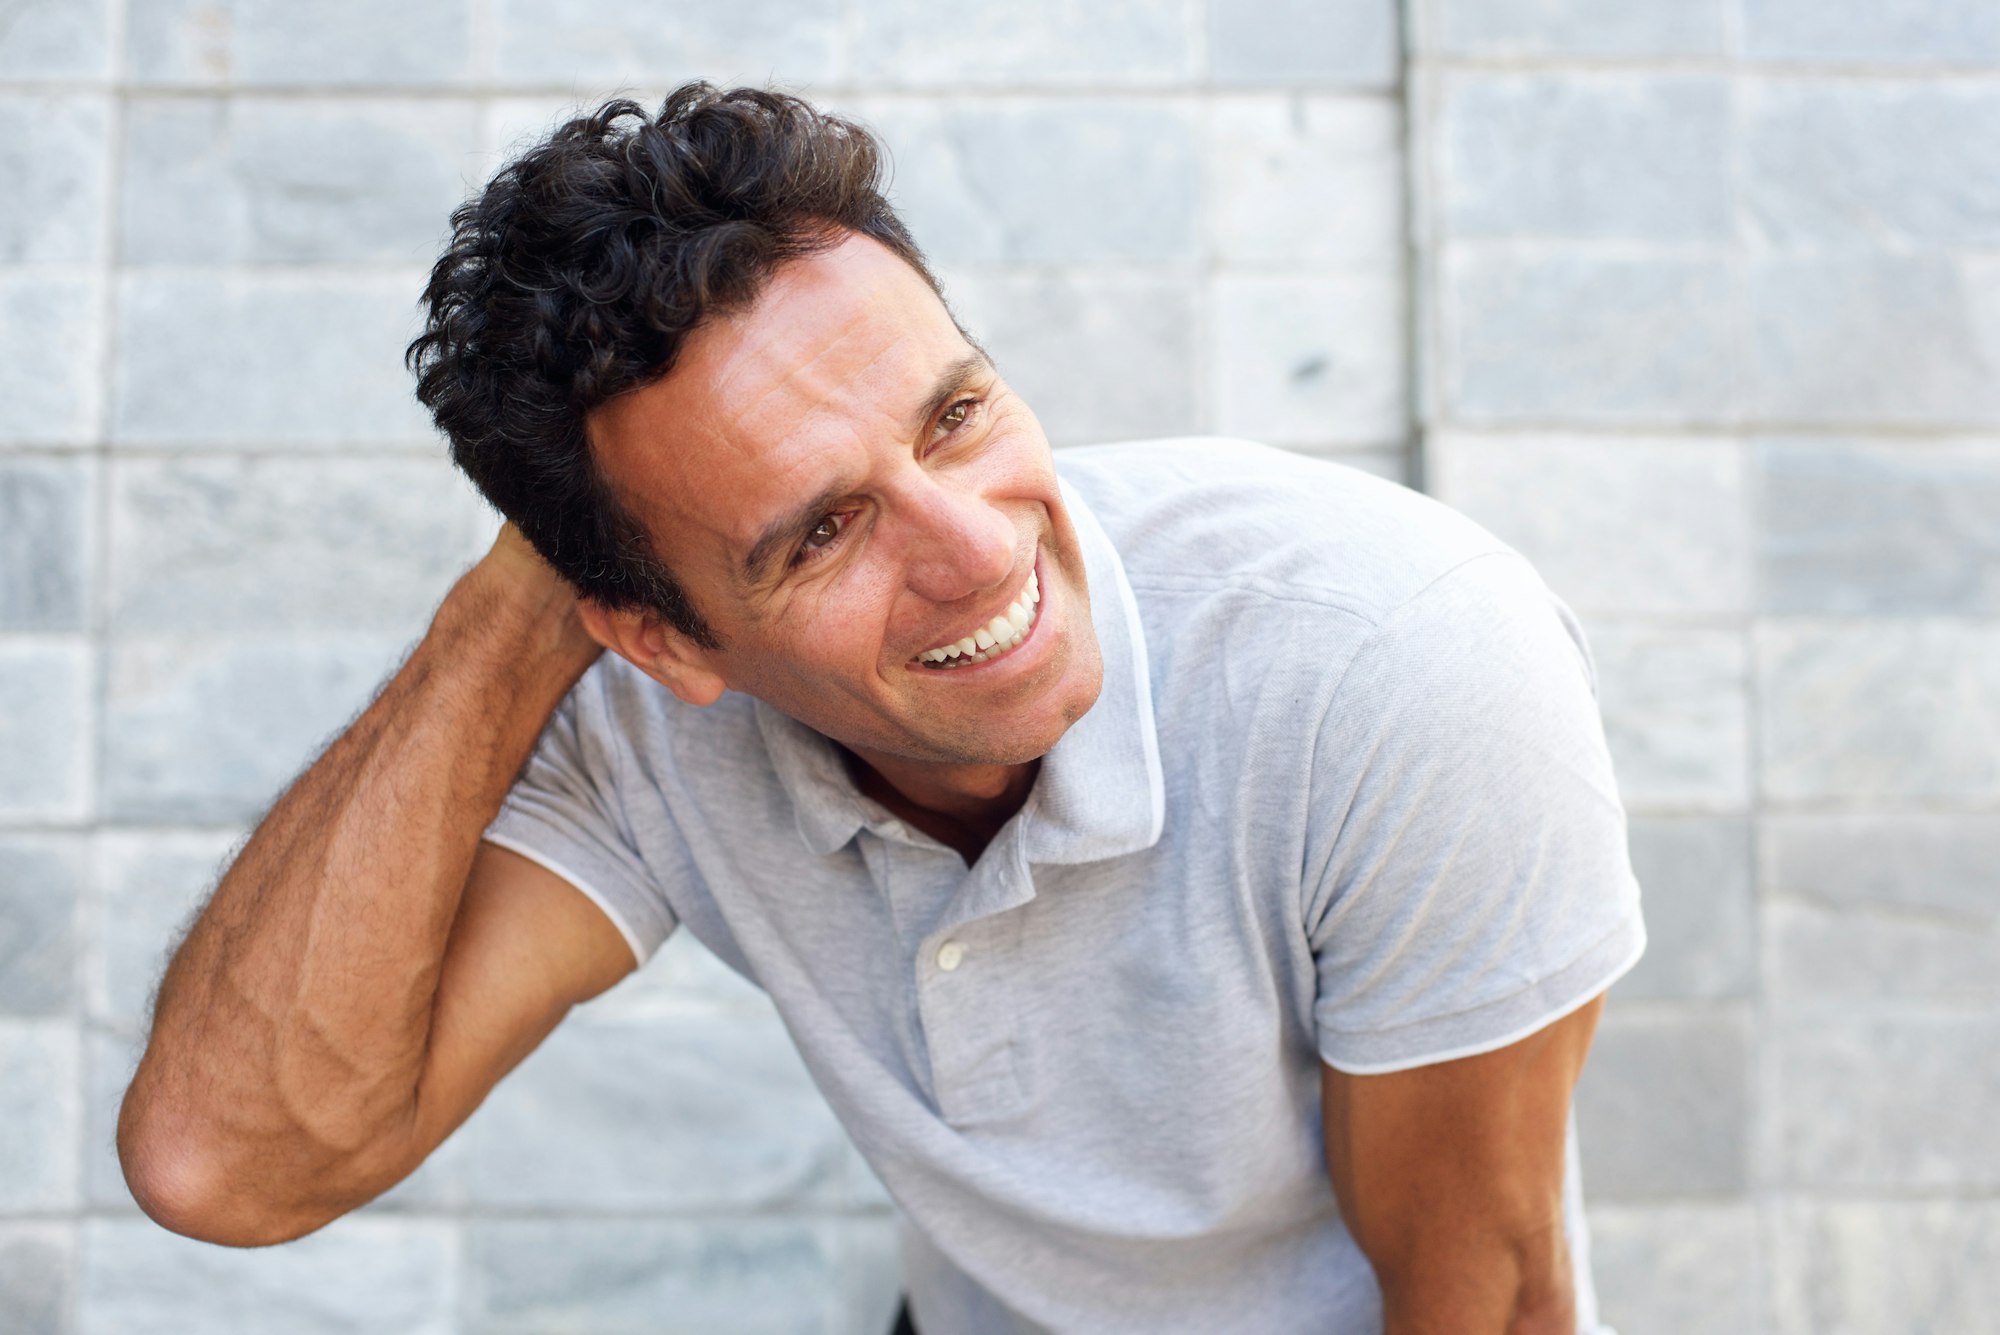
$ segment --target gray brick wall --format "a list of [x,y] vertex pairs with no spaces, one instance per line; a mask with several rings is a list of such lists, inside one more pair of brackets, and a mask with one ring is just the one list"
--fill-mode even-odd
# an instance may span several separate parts
[[1423,448],[1428,484],[1534,556],[1590,627],[1652,932],[1650,958],[1615,991],[1578,1102],[1604,1307],[1624,1335],[1719,1330],[1798,1335],[1989,1329],[1992,1319],[1999,977],[2000,662],[1996,662],[2000,455],[1991,441],[1997,394],[1995,96],[2000,93],[2000,20],[1973,0],[1718,0],[1604,4],[1583,0],[1420,0],[1409,59]]
[[1062,443],[1196,430],[1245,434],[1419,480],[1526,550],[1587,621],[1652,925],[1652,955],[1617,991],[1579,1101],[1604,1306],[1624,1333],[1977,1330],[1996,1304],[2000,1006],[2000,437],[2000,20],[1986,0],[1359,0],[995,0],[743,0],[725,6],[594,0],[38,0],[0,13],[0,1126],[0,1329],[36,1333],[644,1330],[877,1332],[895,1296],[887,1203],[816,1097],[762,998],[686,942],[572,1018],[409,1183],[306,1241],[244,1254],[175,1239],[136,1213],[111,1152],[112,1125],[163,954],[257,813],[394,664],[495,522],[446,465],[398,361],[448,209],[520,142],[577,102],[628,89],[650,100],[684,77],[782,82],[875,124],[894,150],[897,197],[960,308]]

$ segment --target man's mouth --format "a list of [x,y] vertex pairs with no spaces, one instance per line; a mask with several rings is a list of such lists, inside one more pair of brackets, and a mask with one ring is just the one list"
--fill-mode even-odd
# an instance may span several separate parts
[[1027,639],[1036,622],[1040,597],[1037,575],[1032,567],[1023,588],[1000,614],[960,639],[924,651],[915,657],[926,668],[948,670],[991,660],[1015,648]]

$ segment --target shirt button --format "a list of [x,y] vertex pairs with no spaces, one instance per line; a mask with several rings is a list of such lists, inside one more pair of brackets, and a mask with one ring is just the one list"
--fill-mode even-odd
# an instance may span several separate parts
[[936,957],[937,966],[943,971],[948,972],[955,971],[963,961],[966,953],[964,945],[956,941],[948,941],[941,946]]

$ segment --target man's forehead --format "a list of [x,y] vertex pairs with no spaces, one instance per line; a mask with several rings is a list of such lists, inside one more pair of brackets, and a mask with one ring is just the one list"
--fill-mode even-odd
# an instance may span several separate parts
[[900,258],[870,239],[854,237],[833,249],[782,266],[750,308],[716,317],[691,334],[668,376],[598,408],[591,421],[592,443],[613,482],[651,528],[670,511],[694,519],[744,555],[780,513],[837,483],[843,446],[916,433],[941,384],[960,374],[968,358],[980,359],[924,279]]
[[956,327],[934,291],[908,264],[871,239],[855,237],[830,250],[781,266],[754,304],[705,324],[689,339],[688,360],[705,373],[714,396],[746,408],[788,389],[808,393],[834,379],[922,373],[925,358],[935,356],[941,345],[960,341]]

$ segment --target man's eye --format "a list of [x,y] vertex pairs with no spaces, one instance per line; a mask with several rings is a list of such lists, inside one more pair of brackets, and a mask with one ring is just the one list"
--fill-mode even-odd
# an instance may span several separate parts
[[817,521],[801,542],[801,556],[808,556],[829,546],[837,540],[846,527],[848,516],[839,514],[829,514]]
[[976,399],[965,399],[953,404],[940,418],[934,433],[934,437],[942,437],[950,434],[966,423],[979,405]]

